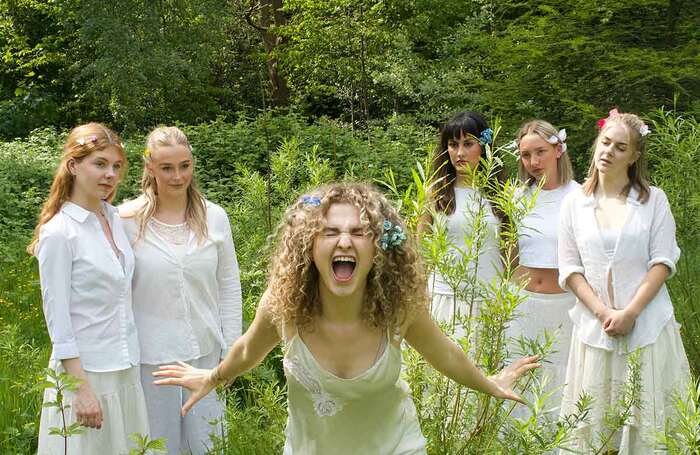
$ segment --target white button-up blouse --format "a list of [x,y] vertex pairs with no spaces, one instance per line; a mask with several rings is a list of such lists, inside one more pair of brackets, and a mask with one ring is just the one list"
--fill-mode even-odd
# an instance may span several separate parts
[[95,214],[71,202],[66,202],[55,216],[40,228],[39,240],[36,251],[39,267],[44,312],[53,348],[51,358],[57,360],[79,357],[84,370],[94,372],[103,372],[123,370],[139,364],[139,347],[132,309],[131,281],[134,268],[134,259],[131,247],[125,234],[122,222],[113,206],[103,202],[103,209],[112,231],[113,240],[123,256],[123,267],[109,243]]
[[191,360],[216,352],[222,355],[242,333],[242,301],[239,272],[228,215],[219,205],[206,201],[208,237],[201,245],[194,233],[190,231],[184,254],[180,254],[147,223],[143,238],[136,240],[138,227],[134,218],[124,218],[127,235],[132,244],[136,261],[136,269],[133,281],[134,311],[141,349],[141,363],[153,365]]
[[[649,269],[656,264],[665,264],[674,275],[680,252],[675,236],[675,224],[666,195],[660,188],[651,187],[649,200],[645,203],[638,202],[638,193],[633,187],[627,198],[627,214],[611,259],[606,253],[594,211],[597,205],[595,197],[585,195],[581,189],[574,190],[564,198],[561,211],[558,248],[559,264],[559,285],[564,288],[568,277],[574,273],[582,273],[605,305],[611,306],[611,299],[617,309],[623,309],[629,304]],[[665,283],[638,317],[632,331],[624,337],[611,337],[604,332],[601,322],[580,300],[568,314],[577,328],[582,342],[591,346],[620,353],[624,353],[654,343],[664,326],[674,317],[672,303]],[[608,294],[608,273],[611,277],[613,299]]]

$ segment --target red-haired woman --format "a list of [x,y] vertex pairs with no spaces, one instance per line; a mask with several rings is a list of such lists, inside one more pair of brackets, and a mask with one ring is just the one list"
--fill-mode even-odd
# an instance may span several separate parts
[[[66,141],[63,154],[28,251],[38,258],[44,312],[53,349],[49,366],[59,372],[65,372],[81,380],[77,390],[64,394],[68,405],[65,422],[57,407],[43,407],[41,416],[38,454],[64,453],[64,438],[50,434],[51,428],[67,426],[75,422],[86,428],[81,434],[70,436],[67,444],[68,454],[128,453],[128,434],[137,433],[148,434],[148,423],[139,374],[139,349],[131,304],[131,282],[134,266],[133,254],[116,209],[110,204],[127,164],[124,150],[116,133],[99,123],[90,123],[73,128]],[[44,395],[44,403],[56,401],[56,389],[48,388]]]

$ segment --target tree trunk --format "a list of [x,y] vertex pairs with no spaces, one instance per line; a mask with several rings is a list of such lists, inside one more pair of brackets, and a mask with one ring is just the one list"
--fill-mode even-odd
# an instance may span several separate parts
[[284,107],[288,105],[289,101],[289,93],[285,78],[280,73],[277,60],[274,54],[275,49],[282,43],[282,38],[269,30],[271,26],[280,26],[286,24],[286,19],[283,13],[282,8],[283,0],[262,0],[261,5],[261,25],[258,29],[261,33],[264,45],[267,55],[267,65],[268,75],[271,91],[271,98],[273,106],[278,107]]

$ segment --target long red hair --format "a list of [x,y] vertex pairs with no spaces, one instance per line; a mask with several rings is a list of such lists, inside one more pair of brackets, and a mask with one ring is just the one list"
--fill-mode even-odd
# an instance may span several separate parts
[[[44,204],[40,213],[38,222],[35,228],[33,238],[27,248],[28,254],[33,255],[38,239],[41,226],[51,220],[58,212],[64,203],[70,199],[73,189],[74,177],[69,169],[69,161],[74,160],[79,162],[94,152],[103,150],[109,147],[114,147],[120,154],[124,164],[120,173],[120,181],[126,171],[127,159],[119,136],[112,130],[100,123],[93,122],[78,126],[72,129],[63,147],[63,154],[54,176],[48,197]],[[117,184],[111,192],[106,199],[110,203],[116,194]]]

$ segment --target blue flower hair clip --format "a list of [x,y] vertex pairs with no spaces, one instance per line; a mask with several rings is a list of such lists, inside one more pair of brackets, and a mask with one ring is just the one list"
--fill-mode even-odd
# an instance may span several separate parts
[[308,195],[304,195],[301,199],[301,202],[307,205],[309,205],[315,207],[320,206],[321,202],[320,198],[313,196]]
[[493,131],[491,128],[487,128],[481,132],[479,139],[479,143],[483,146],[489,144],[491,144],[493,137]]
[[387,250],[399,246],[402,242],[406,240],[406,236],[401,226],[392,224],[388,219],[385,219],[383,225],[383,234],[380,240],[380,246],[383,250]]

